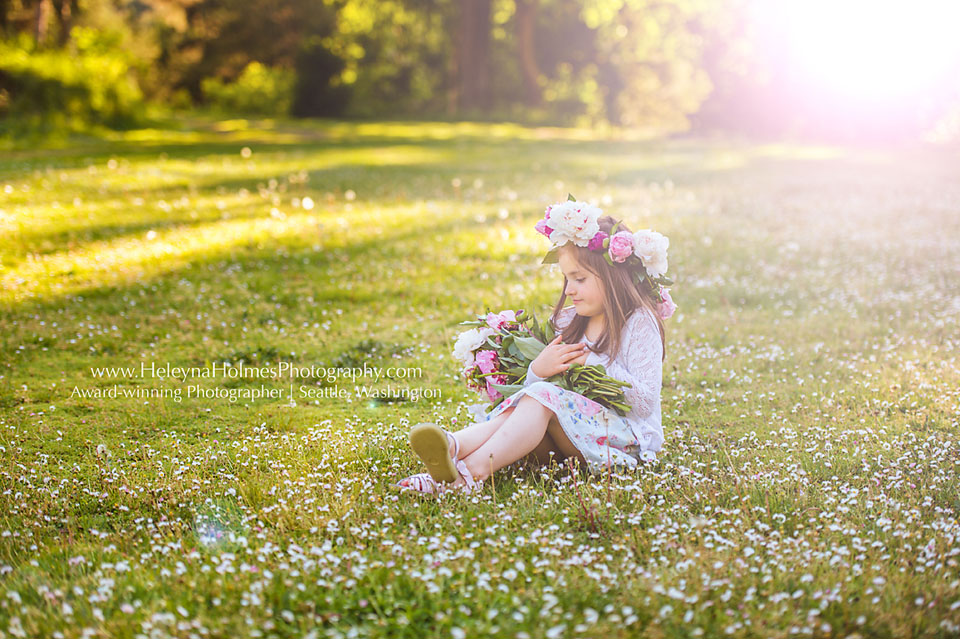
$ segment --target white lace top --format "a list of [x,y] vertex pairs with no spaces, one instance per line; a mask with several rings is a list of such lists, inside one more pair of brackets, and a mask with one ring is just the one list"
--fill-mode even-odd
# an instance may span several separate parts
[[[660,395],[662,386],[662,360],[663,348],[657,323],[651,312],[640,306],[627,319],[621,338],[620,353],[611,360],[607,354],[598,354],[591,351],[586,360],[587,365],[599,364],[604,366],[609,376],[630,383],[630,387],[623,387],[625,398],[632,408],[625,418],[630,425],[643,450],[659,451],[664,441],[661,419]],[[558,332],[567,326],[576,313],[574,306],[562,308],[558,316],[557,325]],[[524,386],[543,380],[528,368]],[[594,342],[584,336],[581,341],[593,346]]]

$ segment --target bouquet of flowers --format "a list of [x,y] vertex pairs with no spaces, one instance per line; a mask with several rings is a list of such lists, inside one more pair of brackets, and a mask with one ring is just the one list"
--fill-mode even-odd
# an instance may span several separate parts
[[[464,321],[460,325],[475,326],[458,335],[452,355],[464,365],[461,372],[469,388],[487,395],[493,409],[506,397],[522,389],[529,365],[556,335],[551,323],[542,324],[532,315],[521,309],[478,315],[476,320]],[[628,414],[630,408],[621,389],[630,384],[608,376],[603,365],[584,365],[575,362],[568,370],[546,379],[564,389],[576,392],[622,415]]]

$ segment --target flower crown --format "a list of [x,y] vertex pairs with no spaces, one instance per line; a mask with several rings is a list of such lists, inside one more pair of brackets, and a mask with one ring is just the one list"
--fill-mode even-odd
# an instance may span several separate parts
[[635,232],[624,231],[616,232],[623,220],[616,222],[609,234],[599,230],[598,218],[604,213],[601,209],[589,203],[578,201],[569,193],[567,201],[548,206],[543,219],[536,224],[536,230],[550,239],[553,244],[541,264],[557,263],[559,247],[571,241],[575,244],[593,251],[602,251],[607,262],[612,266],[619,264],[642,266],[643,276],[640,271],[633,271],[633,280],[636,285],[644,278],[648,280],[651,290],[656,291],[659,299],[657,309],[662,319],[670,317],[676,308],[670,296],[668,288],[674,281],[665,275],[668,267],[667,258],[669,238],[648,228]]

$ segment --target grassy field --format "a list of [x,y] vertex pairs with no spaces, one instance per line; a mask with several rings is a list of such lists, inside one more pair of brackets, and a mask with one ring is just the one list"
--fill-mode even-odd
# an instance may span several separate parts
[[[946,637],[960,634],[960,439],[960,163],[956,150],[912,148],[877,150],[698,140],[602,140],[585,131],[456,124],[227,122],[193,120],[175,128],[135,131],[64,148],[5,150],[0,162],[0,637],[713,637]],[[559,295],[560,270],[538,263],[548,246],[532,228],[546,206],[570,193],[594,201],[635,230],[649,227],[668,235],[677,314],[668,322],[662,403],[666,444],[655,463],[597,478],[563,468],[516,465],[497,474],[481,496],[423,499],[393,491],[388,484],[420,469],[405,440],[408,426],[427,419],[459,429],[471,403],[450,353],[459,322],[488,309],[533,308],[543,317]],[[105,367],[261,367],[282,362],[301,367],[398,367],[387,379],[356,378],[356,386],[411,389],[407,400],[300,398],[289,399],[291,380],[230,377],[182,381],[92,370]],[[354,390],[354,381],[313,372],[295,379],[295,388]],[[229,394],[262,387],[284,393],[280,399],[186,397],[189,387]],[[94,397],[110,388],[164,397]]]

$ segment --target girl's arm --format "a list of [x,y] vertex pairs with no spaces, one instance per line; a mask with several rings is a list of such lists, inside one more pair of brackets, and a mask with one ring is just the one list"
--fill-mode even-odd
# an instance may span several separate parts
[[532,369],[532,362],[528,367],[526,376],[524,380],[524,387],[528,386],[536,382],[545,380],[538,376]]
[[[621,357],[614,358],[605,367],[608,374],[613,377],[629,383],[631,387],[624,387],[624,394],[627,401],[637,412],[642,419],[653,413],[659,403],[662,384],[662,343],[656,322],[646,309],[638,308],[629,318],[625,326],[621,347]],[[586,361],[587,365],[601,363],[597,354],[591,352]]]

